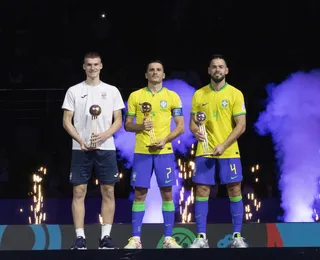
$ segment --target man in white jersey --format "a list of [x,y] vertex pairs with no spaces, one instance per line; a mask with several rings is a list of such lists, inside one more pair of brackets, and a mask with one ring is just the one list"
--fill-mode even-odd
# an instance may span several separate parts
[[[66,94],[62,108],[64,110],[63,121],[63,126],[73,139],[72,148],[72,156],[70,177],[70,181],[73,185],[73,192],[72,211],[76,234],[76,239],[71,249],[86,249],[86,239],[84,231],[84,223],[85,209],[84,202],[86,194],[88,182],[93,168],[101,186],[102,200],[101,214],[103,221],[101,231],[101,237],[99,244],[99,249],[106,249],[117,248],[110,236],[115,210],[114,185],[119,181],[119,178],[113,134],[121,128],[122,122],[122,110],[125,106],[119,90],[115,87],[105,83],[100,80],[100,72],[103,67],[99,53],[87,53],[84,58],[83,68],[86,74],[86,80],[76,85],[69,88]],[[101,113],[97,118],[97,133],[92,137],[96,148],[89,147],[91,129],[92,125],[92,117],[89,111],[92,105],[97,105],[101,107]]]

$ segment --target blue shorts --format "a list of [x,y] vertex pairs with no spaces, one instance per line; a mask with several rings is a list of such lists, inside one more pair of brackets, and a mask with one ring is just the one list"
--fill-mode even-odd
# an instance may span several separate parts
[[198,156],[195,160],[195,168],[194,175],[192,179],[194,183],[210,185],[215,185],[216,170],[219,172],[220,182],[222,184],[226,184],[238,182],[241,182],[243,178],[242,173],[242,167],[240,158],[209,158]]
[[174,154],[134,154],[133,165],[131,177],[131,184],[133,187],[150,188],[150,182],[153,171],[154,171],[156,176],[157,182],[159,187],[165,187],[174,186],[176,181],[175,170],[175,158]]
[[116,155],[116,151],[112,150],[97,150],[91,151],[73,150],[72,153],[71,169],[70,176],[70,182],[74,185],[87,184],[92,174],[93,169],[100,184],[114,184],[120,181],[118,170]]

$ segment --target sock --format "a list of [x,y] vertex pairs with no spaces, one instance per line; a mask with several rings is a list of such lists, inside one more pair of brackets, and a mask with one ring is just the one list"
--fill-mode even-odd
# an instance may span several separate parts
[[81,237],[85,238],[84,229],[85,228],[77,228],[75,229],[76,235],[76,237]]
[[140,240],[140,236],[135,236],[131,237],[134,238],[138,241],[142,241]]
[[166,241],[170,239],[171,238],[173,237],[171,236],[165,236],[164,241]]
[[164,222],[164,236],[167,237],[171,237],[175,219],[175,207],[173,201],[163,201],[162,204],[162,210]]
[[132,236],[135,237],[140,237],[141,233],[141,228],[143,219],[145,212],[145,202],[138,202],[134,201],[133,203],[132,210]]
[[197,236],[197,238],[201,238],[206,239],[206,233],[199,233]]
[[243,221],[243,215],[244,213],[242,196],[238,196],[234,197],[230,197],[230,210],[232,218],[233,227],[234,237],[239,235],[240,237],[241,235],[241,233]]
[[112,226],[111,224],[102,224],[101,227],[101,238],[102,240],[105,236],[109,236],[110,237],[111,230]]
[[233,238],[240,238],[241,237],[241,233],[235,232],[233,234]]
[[209,197],[200,197],[196,196],[195,209],[195,216],[197,227],[197,231],[200,236],[200,234],[204,235],[204,239],[205,238],[206,230],[207,219],[208,211],[208,203]]

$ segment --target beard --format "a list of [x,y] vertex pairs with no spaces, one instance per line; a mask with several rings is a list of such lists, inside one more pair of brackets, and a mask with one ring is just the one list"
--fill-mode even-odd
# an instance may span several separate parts
[[212,76],[211,75],[211,79],[216,83],[218,83],[222,82],[225,78],[225,76],[218,77]]

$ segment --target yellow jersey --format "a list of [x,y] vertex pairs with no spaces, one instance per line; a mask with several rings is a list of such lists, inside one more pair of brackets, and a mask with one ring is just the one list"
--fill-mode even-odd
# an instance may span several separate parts
[[[150,88],[145,87],[131,93],[128,100],[128,109],[126,114],[129,116],[136,116],[136,124],[142,124],[145,117],[141,110],[141,104],[146,101],[152,105],[152,110],[149,116],[153,122],[155,136],[157,140],[163,139],[169,135],[171,131],[171,122],[172,116],[182,116],[182,105],[181,100],[177,93],[166,88],[162,87],[157,93],[153,94],[149,89]],[[136,133],[136,137],[135,148],[134,152],[142,154],[166,154],[173,153],[172,144],[167,142],[163,149],[152,150],[147,147],[145,147],[151,143],[149,131],[144,130]]]
[[[233,130],[235,126],[234,117],[241,115],[246,114],[246,109],[243,95],[241,91],[227,83],[218,91],[216,91],[211,88],[210,84],[203,87],[195,92],[192,99],[191,117],[193,116],[198,112],[204,112],[206,115],[206,119],[204,122],[208,138],[208,144],[211,150],[213,150],[215,146],[224,142]],[[240,158],[240,154],[237,141],[235,141],[231,146],[227,148],[221,156],[207,156],[205,157],[222,158]],[[196,156],[200,156],[204,154],[201,142],[198,142],[196,153]]]

